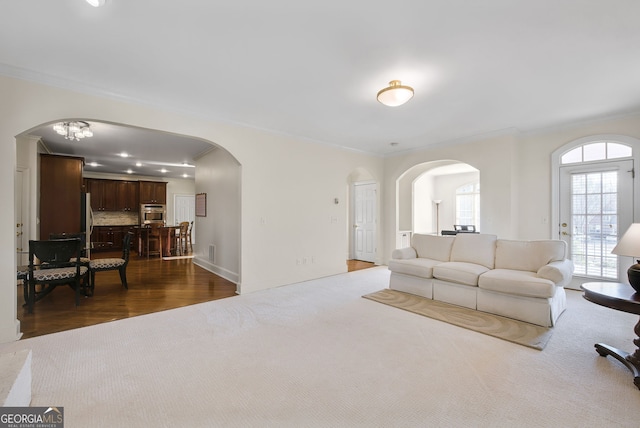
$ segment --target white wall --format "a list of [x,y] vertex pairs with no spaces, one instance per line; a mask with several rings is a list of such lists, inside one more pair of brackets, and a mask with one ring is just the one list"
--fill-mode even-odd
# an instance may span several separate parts
[[[235,283],[240,283],[240,255],[241,183],[241,168],[235,159],[224,150],[218,149],[210,152],[196,161],[195,192],[206,194],[206,217],[195,217],[194,229],[197,233],[198,238],[194,237],[194,263],[223,277]],[[210,258],[209,248],[212,244],[215,248],[213,259]]]
[[[71,91],[0,76],[0,166],[0,197],[6,201],[14,201],[13,185],[16,166],[16,136],[37,126],[67,118],[105,121],[198,137],[224,148],[241,166],[240,268],[241,289],[244,293],[334,274],[346,272],[345,252],[348,247],[347,220],[347,185],[351,172],[360,169],[368,171],[379,184],[383,179],[384,159],[303,141],[290,137],[184,115],[111,99],[75,93]],[[0,244],[0,343],[18,338],[19,326],[16,316],[15,252],[13,239]],[[0,215],[0,230],[7,236],[14,236],[14,210],[3,210]],[[313,257],[314,263],[296,266],[296,257]],[[379,248],[384,248],[384,241],[378,236]],[[337,205],[333,202],[336,197],[345,202]],[[209,237],[203,237],[203,242],[209,242]]]

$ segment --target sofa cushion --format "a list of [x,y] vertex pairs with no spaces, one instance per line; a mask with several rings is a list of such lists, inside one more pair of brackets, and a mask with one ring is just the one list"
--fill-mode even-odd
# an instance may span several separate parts
[[418,257],[448,262],[450,259],[451,249],[455,239],[454,237],[446,236],[427,235],[419,234],[414,234],[412,237],[412,246],[416,251]]
[[559,240],[519,241],[498,239],[496,243],[495,268],[500,269],[509,269],[536,272],[542,267],[554,261],[560,261],[565,258],[566,250],[566,242]]
[[494,268],[496,235],[482,234],[458,234],[455,237],[451,251],[450,262],[462,262],[475,264],[484,266],[490,269]]
[[541,278],[534,272],[530,272],[521,270],[499,269],[494,269],[481,275],[478,284],[480,288],[497,292],[508,294],[541,298],[549,298],[554,296],[555,290],[555,284],[551,281],[547,279]]
[[490,270],[486,267],[481,265],[471,263],[459,262],[444,262],[433,267],[433,277],[438,279],[466,285],[477,286],[479,276]]
[[387,267],[393,272],[425,278],[433,278],[432,267],[443,262],[440,261],[422,258],[417,258],[415,259],[406,259],[390,260]]

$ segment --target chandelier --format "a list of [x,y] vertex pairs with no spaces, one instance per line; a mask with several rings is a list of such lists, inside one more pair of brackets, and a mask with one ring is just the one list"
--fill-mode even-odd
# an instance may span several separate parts
[[70,122],[60,122],[53,125],[53,129],[59,134],[64,136],[66,139],[79,141],[81,139],[87,137],[92,137],[93,133],[90,127],[90,124],[84,121],[72,121]]

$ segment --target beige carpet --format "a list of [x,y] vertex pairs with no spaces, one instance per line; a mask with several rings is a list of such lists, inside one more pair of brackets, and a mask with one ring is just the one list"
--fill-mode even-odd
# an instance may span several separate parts
[[615,359],[599,357],[593,345],[601,341],[621,349],[632,350],[636,316],[598,306],[583,299],[578,291],[568,291],[568,308],[556,324],[553,337],[543,352],[367,300],[361,296],[388,287],[390,273],[386,267],[377,267],[306,282],[0,345],[0,355],[31,348],[33,357],[32,406],[64,406],[65,428],[162,427],[280,428],[465,427],[509,428],[584,427],[600,426],[637,428],[640,417],[640,392],[634,385],[631,373]]
[[391,289],[384,289],[362,296],[365,298],[424,316],[428,317],[491,336],[536,349],[541,350],[545,348],[554,330],[508,318],[474,310],[433,300]]

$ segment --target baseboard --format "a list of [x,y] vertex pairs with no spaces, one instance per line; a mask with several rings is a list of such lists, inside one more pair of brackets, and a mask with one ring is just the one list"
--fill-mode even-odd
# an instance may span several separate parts
[[193,259],[193,263],[221,277],[237,285],[239,281],[239,274],[228,270],[214,264],[197,256]]

